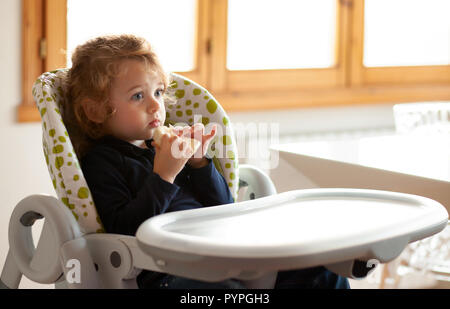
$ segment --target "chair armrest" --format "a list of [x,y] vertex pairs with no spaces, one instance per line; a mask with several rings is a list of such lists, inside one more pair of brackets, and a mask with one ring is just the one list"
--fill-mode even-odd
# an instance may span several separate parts
[[[25,198],[18,203],[14,209],[10,219],[8,235],[10,248],[8,255],[8,259],[2,274],[2,280],[8,280],[7,286],[16,288],[19,282],[22,274],[35,282],[44,283],[53,283],[59,278],[63,271],[59,259],[59,249],[62,244],[73,239],[80,237],[82,234],[74,217],[68,208],[60,202],[57,198],[47,195],[32,195]],[[33,243],[32,230],[32,226],[35,221],[45,217],[44,225],[36,249]]]
[[[77,261],[81,268],[79,276],[72,277],[73,271],[68,268],[64,268],[67,282],[69,288],[107,288],[122,289],[137,288],[136,277],[143,269],[148,270],[162,272],[162,270],[157,264],[152,257],[146,254],[139,248],[135,237],[126,235],[102,233],[89,234],[77,239],[68,242],[63,245],[61,249],[61,258],[64,263],[71,261]],[[78,278],[85,278],[81,280]]]
[[240,189],[242,188],[239,193],[244,196],[239,196],[239,201],[249,200],[276,194],[276,189],[274,184],[266,173],[260,169],[251,165],[243,164],[239,166],[240,184]]

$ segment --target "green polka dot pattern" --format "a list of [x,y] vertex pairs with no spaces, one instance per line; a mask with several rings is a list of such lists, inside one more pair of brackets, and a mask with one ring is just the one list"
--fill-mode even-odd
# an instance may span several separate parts
[[[91,195],[81,170],[66,129],[63,123],[60,111],[61,103],[64,99],[61,80],[68,70],[64,69],[42,74],[37,80],[33,86],[32,93],[42,118],[43,145],[44,154],[52,182],[58,197],[62,202],[72,213],[78,222],[81,230],[85,233],[93,233],[104,232],[103,226],[98,217]],[[90,208],[85,206],[90,204]]]
[[[78,222],[82,231],[86,233],[93,233],[104,232],[103,226],[96,210],[89,190],[60,113],[61,103],[64,99],[62,80],[67,73],[67,68],[41,74],[33,86],[32,93],[42,118],[43,144],[44,154],[52,182],[58,197],[62,202],[72,213]],[[225,178],[234,199],[237,200],[237,195],[239,179],[236,142],[228,116],[220,105],[208,91],[196,83],[186,78],[176,74],[172,74],[172,82],[169,93],[177,102],[166,102],[166,124],[181,125],[191,125],[195,122],[204,124],[208,133],[213,123],[218,126],[217,134],[210,146],[208,153],[212,155],[214,164],[218,170]]]
[[166,109],[167,113],[166,124],[192,125],[195,122],[204,124],[208,133],[213,124],[216,124],[218,128],[215,141],[211,143],[208,153],[213,154],[213,161],[218,171],[222,173],[228,184],[230,190],[234,199],[237,200],[237,195],[239,180],[237,153],[237,149],[233,131],[227,114],[217,101],[206,89],[194,82],[180,75],[172,73],[171,77],[172,81],[169,93],[176,101],[176,103],[166,104]]

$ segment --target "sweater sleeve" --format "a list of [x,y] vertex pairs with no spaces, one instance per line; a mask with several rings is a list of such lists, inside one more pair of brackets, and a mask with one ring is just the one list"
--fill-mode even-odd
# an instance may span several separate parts
[[201,168],[189,168],[189,172],[193,190],[197,200],[205,206],[212,206],[233,203],[234,201],[225,179],[217,170],[211,160],[208,158],[209,164]]
[[142,186],[134,197],[128,188],[127,181],[121,171],[124,167],[123,159],[119,153],[109,152],[102,152],[82,159],[81,163],[83,172],[93,197],[94,202],[98,213],[107,232],[112,233],[131,235],[135,235],[138,228],[145,220],[153,216],[166,212],[169,206],[171,201],[179,189],[177,185],[169,183],[160,178],[158,174],[149,173],[148,177],[144,180]]

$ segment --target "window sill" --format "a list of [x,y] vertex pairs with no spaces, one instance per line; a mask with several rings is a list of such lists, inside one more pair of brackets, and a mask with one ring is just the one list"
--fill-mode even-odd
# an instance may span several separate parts
[[[416,85],[401,86],[383,85],[347,88],[341,87],[321,89],[301,89],[294,91],[273,92],[273,91],[264,92],[264,91],[240,93],[221,93],[213,94],[227,112],[249,111],[297,108],[306,107],[326,107],[359,104],[396,103],[410,102],[450,100],[450,84],[428,84],[424,85],[418,84]],[[18,106],[17,111],[17,120],[19,123],[28,122],[39,122],[41,119],[40,114],[34,104],[23,104]]]
[[381,85],[354,87],[316,88],[304,89],[300,89],[293,91],[258,91],[241,93],[237,92],[231,93],[221,93],[213,94],[227,112],[259,110],[282,109],[305,107],[327,107],[360,104],[373,104],[396,103],[427,101],[450,100],[450,84],[416,84],[407,86],[399,85]]
[[39,122],[41,121],[41,117],[39,112],[37,108],[34,104],[22,104],[17,107],[17,122],[21,123],[32,122]]

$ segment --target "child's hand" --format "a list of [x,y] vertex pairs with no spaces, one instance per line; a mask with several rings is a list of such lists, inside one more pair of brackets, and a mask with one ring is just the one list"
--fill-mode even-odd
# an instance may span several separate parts
[[209,145],[216,133],[217,125],[213,126],[210,133],[205,135],[205,126],[201,123],[197,123],[190,127],[175,127],[174,129],[178,136],[183,136],[192,138],[198,140],[201,144],[195,154],[187,161],[189,165],[195,168],[199,168],[207,165],[208,161],[205,157]]
[[158,174],[163,179],[168,182],[173,183],[178,173],[182,170],[186,163],[193,153],[191,148],[177,136],[169,136],[168,134],[164,134],[161,139],[161,143],[158,147],[153,140],[152,145],[155,149],[156,153],[155,154],[153,172]]

